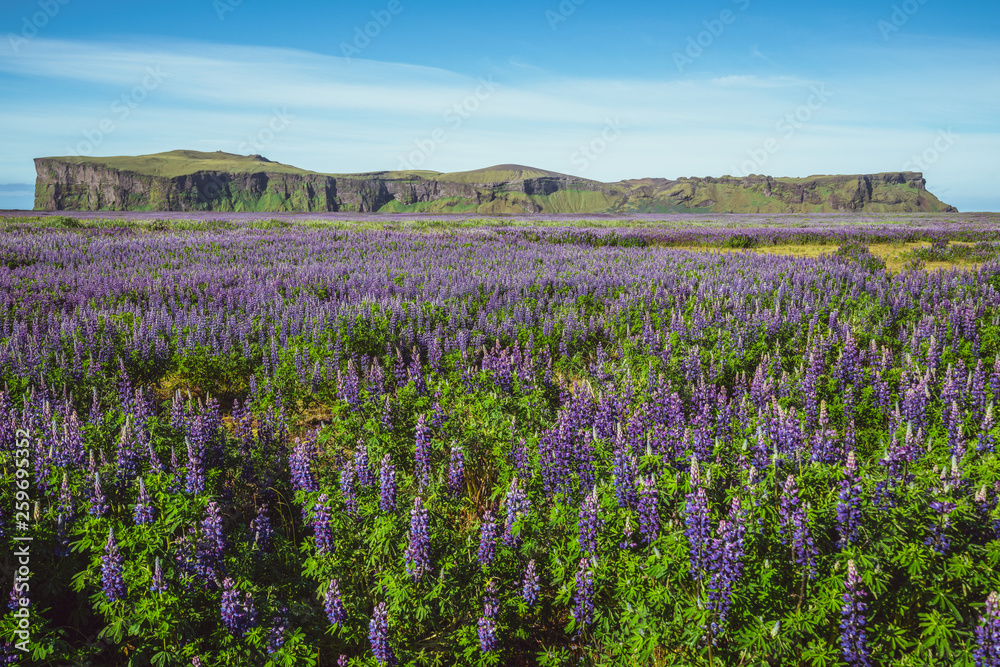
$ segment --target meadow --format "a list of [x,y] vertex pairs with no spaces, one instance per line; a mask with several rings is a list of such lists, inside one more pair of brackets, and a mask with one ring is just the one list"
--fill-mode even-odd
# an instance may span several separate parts
[[0,217],[0,586],[12,593],[0,626],[0,663],[29,665],[969,665],[1000,665],[1000,469],[996,407],[1000,394],[1000,249],[995,215],[850,218],[841,216],[493,220],[360,217],[93,215]]

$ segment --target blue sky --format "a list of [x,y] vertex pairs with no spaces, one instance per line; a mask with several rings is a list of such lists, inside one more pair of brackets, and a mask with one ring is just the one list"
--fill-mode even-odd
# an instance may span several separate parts
[[0,22],[0,207],[30,207],[34,173],[32,157],[55,155],[129,155],[185,148],[261,155],[308,169],[337,173],[404,168],[457,171],[513,161],[602,180],[757,173],[779,176],[912,170],[924,172],[930,190],[961,210],[1000,210],[1000,8],[993,3],[931,0],[799,3],[753,0],[681,3],[574,0],[477,4],[423,0],[269,3],[258,0],[178,0],[168,3],[102,2],[98,0],[4,0]]

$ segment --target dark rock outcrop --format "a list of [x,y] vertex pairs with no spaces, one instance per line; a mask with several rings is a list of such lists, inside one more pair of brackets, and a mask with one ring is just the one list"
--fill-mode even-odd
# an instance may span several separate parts
[[[928,192],[922,173],[900,172],[845,176],[812,176],[801,180],[760,175],[670,179],[653,178],[607,183],[525,168],[522,177],[505,180],[494,175],[511,175],[510,166],[449,175],[426,172],[377,172],[366,174],[332,175],[304,171],[257,156],[179,152],[134,158],[135,168],[122,167],[132,158],[36,158],[36,210],[293,211],[371,212],[375,211],[480,212],[485,214],[544,213],[622,213],[688,211],[725,212],[774,212],[873,211],[878,212],[955,211]],[[166,163],[172,159],[185,160],[182,175],[166,175],[148,165]],[[229,169],[198,169],[231,158],[236,167]]]

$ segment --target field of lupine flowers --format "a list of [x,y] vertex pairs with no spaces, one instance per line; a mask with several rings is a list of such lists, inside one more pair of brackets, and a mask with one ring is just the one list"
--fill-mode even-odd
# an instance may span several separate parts
[[[103,223],[8,224],[0,233],[0,585],[11,594],[0,627],[3,664],[42,665],[859,665],[1000,665],[1000,463],[995,452],[1000,391],[1000,261],[987,257],[972,270],[890,272],[864,245],[874,239],[931,241],[939,254],[950,240],[999,241],[986,222],[858,225],[842,218],[825,229],[797,231],[829,245],[828,255],[798,258],[740,250],[793,235],[772,228],[716,225],[705,229],[520,224],[400,230],[241,222],[180,228]],[[682,242],[726,246],[727,252],[685,249]]]

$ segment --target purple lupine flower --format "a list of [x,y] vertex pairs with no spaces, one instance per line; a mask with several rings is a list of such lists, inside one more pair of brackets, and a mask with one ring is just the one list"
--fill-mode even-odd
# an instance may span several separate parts
[[539,458],[543,487],[547,495],[553,496],[559,493],[567,493],[570,489],[570,468],[573,446],[573,437],[568,431],[564,410],[560,412],[556,424],[542,433],[538,442]]
[[711,532],[708,502],[705,488],[701,485],[697,459],[692,459],[691,470],[691,490],[686,496],[685,523],[687,527],[685,532],[689,543],[691,574],[694,579],[702,579],[707,563],[707,552]]
[[341,494],[346,507],[346,513],[351,516],[356,515],[358,508],[357,492],[355,487],[356,475],[355,468],[346,464],[341,470],[339,482]]
[[338,626],[344,624],[348,618],[343,604],[338,581],[333,578],[330,582],[324,597],[324,609],[327,617],[331,625]]
[[147,441],[147,453],[150,465],[150,470],[155,474],[164,473],[165,469],[154,447],[152,440]]
[[733,591],[742,576],[745,551],[746,517],[742,509],[739,496],[733,498],[728,519],[720,521],[718,532],[719,537],[714,539],[709,561],[711,573],[708,586],[709,592],[709,607],[716,612],[718,625],[724,623],[731,607]]
[[537,603],[539,598],[540,588],[539,575],[536,568],[536,560],[530,559],[526,567],[522,584],[522,596],[525,602],[529,607],[533,607]]
[[348,667],[349,663],[349,657],[345,654],[341,654],[338,659],[337,663],[337,667]]
[[521,438],[516,446],[514,446],[511,452],[511,462],[516,474],[520,477],[530,478],[532,473],[532,467],[530,457],[527,448],[525,439]]
[[948,532],[951,525],[950,520],[950,514],[958,506],[954,503],[949,501],[932,501],[929,505],[938,515],[931,525],[929,535],[924,539],[924,544],[931,547],[936,554],[943,555],[947,554],[950,549],[951,541]]
[[464,451],[462,447],[456,443],[452,443],[450,457],[448,476],[448,485],[449,493],[456,498],[460,497],[465,488],[464,475]]
[[186,492],[194,494],[198,494],[204,491],[205,485],[205,469],[201,450],[191,439],[185,438],[188,455],[188,459],[186,475]]
[[790,532],[793,558],[794,562],[801,567],[806,578],[811,580],[816,574],[816,563],[818,552],[810,532],[806,510],[801,501],[794,475],[789,475],[786,480],[780,500],[780,523],[779,534],[783,535],[782,544],[788,544],[787,538]]
[[428,511],[423,505],[422,499],[418,496],[414,499],[414,508],[411,512],[411,516],[409,540],[404,556],[407,573],[418,582],[426,572],[430,571],[430,547]]
[[383,366],[377,359],[373,358],[371,361],[368,373],[368,380],[366,388],[370,395],[374,398],[381,397],[384,390],[385,382],[385,372]]
[[625,516],[625,523],[622,534],[623,542],[619,543],[619,548],[623,550],[633,549],[638,545],[634,540],[632,523],[631,522],[631,516],[627,513]]
[[572,614],[578,625],[588,625],[593,622],[595,585],[590,561],[586,558],[582,558],[579,563],[579,567],[576,577],[576,589],[574,593],[574,608]]
[[164,593],[168,590],[168,586],[165,580],[160,559],[158,556],[155,561],[154,569],[150,589],[152,592],[160,594]]
[[976,667],[1000,667],[1000,597],[995,590],[989,594],[986,602],[985,609],[975,630],[976,648],[973,654]]
[[499,641],[496,635],[496,623],[494,619],[487,616],[481,616],[478,621],[478,631],[481,653],[489,653],[499,648]]
[[71,520],[75,513],[75,505],[71,491],[68,482],[68,475],[64,472],[60,491],[59,500],[56,511],[60,514],[65,516]]
[[[316,455],[315,444],[315,434],[304,439],[296,438],[289,454],[289,465],[293,490],[308,492],[314,492],[319,490],[313,469]],[[314,430],[314,434],[319,432]]]
[[93,490],[90,499],[89,515],[96,517],[103,517],[108,510],[108,505],[106,497],[102,489],[100,476],[99,472],[95,472]]
[[[597,437],[604,440],[609,440],[615,435],[617,427],[623,416],[623,409],[626,404],[613,392],[607,392],[600,399],[595,416],[595,427]],[[610,374],[606,379],[611,380]]]
[[[187,427],[188,411],[182,398],[179,390],[176,390],[171,398],[171,403],[169,412],[170,418],[169,422],[171,427],[180,433],[183,433]],[[95,386],[94,393],[94,404],[99,406],[99,401]]]
[[142,477],[139,477],[139,491],[137,501],[134,508],[134,520],[137,525],[150,524],[154,522],[156,517],[156,509],[152,502]]
[[317,555],[328,554],[332,552],[334,541],[331,520],[331,514],[328,505],[329,497],[324,493],[319,496],[312,507],[312,525],[314,532]]
[[368,448],[363,440],[359,440],[355,449],[354,468],[357,483],[362,487],[367,488],[374,487],[376,480],[370,461]]
[[373,654],[378,664],[395,665],[397,661],[395,654],[389,643],[389,627],[388,610],[385,603],[381,601],[374,609],[369,626],[369,639]]
[[497,533],[497,524],[494,515],[492,511],[487,511],[484,516],[480,529],[480,541],[478,553],[478,559],[481,566],[485,568],[491,564],[496,555]]
[[499,603],[495,584],[492,578],[487,584],[483,600],[483,612],[478,622],[478,631],[481,653],[488,653],[499,648],[500,644],[496,634],[496,617],[499,611]]
[[994,493],[988,501],[987,497],[986,486],[982,485],[974,498],[974,506],[979,514],[981,534],[988,536],[988,539],[1000,539],[1000,520],[997,520],[992,517],[992,510],[997,506],[998,501]]
[[214,499],[207,504],[205,517],[201,523],[201,534],[196,547],[194,557],[194,574],[207,584],[215,582],[221,577],[224,569],[224,554],[226,545],[223,530],[221,509]]
[[659,537],[660,521],[658,507],[658,499],[656,486],[652,479],[641,478],[639,482],[638,506],[639,524],[639,531],[643,538],[643,542],[648,545],[653,543]]
[[957,401],[951,401],[950,410],[946,407],[945,412],[951,415],[949,419],[946,415],[944,419],[948,435],[949,451],[953,457],[957,457],[960,461],[964,456],[966,451],[966,443],[964,438],[962,425],[963,415],[962,411]]
[[[9,611],[14,611],[21,607],[25,607],[29,606],[28,591],[24,590],[19,592],[18,588],[19,584],[15,581],[13,585],[9,596],[8,607]],[[21,583],[22,588],[24,588],[28,585]],[[26,604],[21,604],[23,600]]]
[[119,549],[113,529],[109,529],[109,533],[102,561],[101,576],[102,588],[109,602],[114,602],[125,597],[128,591],[123,578],[123,569],[124,559]]
[[811,446],[811,459],[817,461],[831,463],[839,460],[839,448],[837,442],[837,432],[829,426],[829,421],[826,400],[821,401],[817,427],[812,437]]
[[635,481],[638,471],[638,461],[632,453],[629,444],[619,432],[613,455],[613,465],[612,476],[619,507],[635,507],[638,500],[636,492]]
[[394,425],[392,408],[390,395],[386,395],[380,421],[381,426],[384,431],[388,433],[394,431]]
[[580,547],[582,552],[588,556],[596,555],[598,548],[598,538],[600,529],[603,523],[600,516],[600,507],[596,485],[590,494],[586,496],[582,504],[578,523]]
[[169,485],[169,493],[179,493],[181,486],[180,487],[182,469],[178,459],[175,446],[171,446],[171,458],[170,463],[171,477]]
[[991,402],[987,407],[980,428],[977,445],[978,451],[989,451],[991,452],[995,450],[995,438],[993,434],[995,423],[993,407]]
[[361,379],[357,368],[353,359],[349,359],[348,362],[346,372],[342,374],[338,371],[337,393],[339,398],[344,401],[350,406],[352,411],[356,411],[360,408],[361,402],[360,394],[361,390]]
[[3,639],[0,643],[0,665],[15,665],[20,661],[22,653],[7,639]]
[[418,353],[414,353],[408,371],[408,375],[413,381],[418,394],[422,396],[428,393],[428,388],[424,376],[420,357]]
[[394,512],[396,508],[397,482],[396,481],[396,467],[392,464],[390,454],[386,453],[382,460],[380,470],[380,508],[382,512],[389,513]]
[[435,431],[440,431],[444,426],[448,420],[448,413],[442,406],[440,401],[441,397],[440,392],[435,392],[435,401],[432,407],[433,412],[431,419],[430,428]]
[[421,487],[425,486],[429,483],[431,474],[430,455],[431,430],[427,423],[426,416],[421,413],[416,426],[415,467],[414,473]]
[[843,596],[844,605],[841,610],[841,635],[840,640],[842,651],[842,655],[846,663],[852,667],[871,667],[872,663],[865,628],[867,621],[865,613],[867,606],[863,601],[867,594],[863,586],[863,582],[858,573],[853,560],[848,562],[848,571],[846,583],[846,590]]
[[272,618],[271,625],[268,631],[265,650],[269,656],[274,655],[285,645],[287,632],[290,621],[288,617],[289,610],[286,606],[282,605],[275,613]]
[[506,546],[515,547],[520,541],[520,537],[513,532],[516,523],[519,518],[528,514],[531,508],[530,502],[519,482],[519,478],[515,476],[512,480],[504,502],[506,515],[503,533],[503,541]]
[[116,465],[120,482],[124,484],[130,483],[138,473],[141,456],[138,449],[138,443],[133,428],[131,414],[126,419],[121,431],[118,444]]
[[236,588],[233,580],[227,577],[223,582],[223,589],[221,601],[221,617],[224,625],[233,636],[245,637],[257,624],[257,614],[251,594],[247,592],[241,592]]
[[861,512],[860,508],[861,496],[861,489],[857,474],[856,460],[854,451],[849,451],[844,474],[838,495],[837,514],[837,526],[840,537],[837,545],[842,548],[855,541],[861,524]]
[[253,536],[253,544],[262,552],[267,553],[272,550],[274,532],[266,504],[262,504],[258,507],[256,517],[251,521],[250,528],[250,532]]

